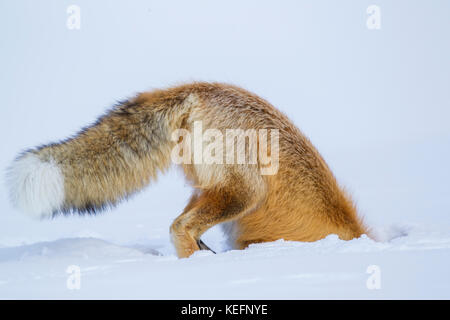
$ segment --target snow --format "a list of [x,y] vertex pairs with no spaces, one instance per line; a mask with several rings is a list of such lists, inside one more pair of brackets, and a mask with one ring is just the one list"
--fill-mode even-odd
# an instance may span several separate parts
[[[366,9],[373,2],[333,1],[307,2],[287,1],[280,5],[273,1],[228,1],[223,3],[168,1],[99,2],[77,1],[81,9],[81,30],[66,29],[67,3],[47,0],[0,2],[0,93],[1,97],[0,118],[0,169],[5,170],[20,152],[27,148],[65,138],[91,122],[113,103],[138,91],[191,80],[214,80],[238,84],[264,97],[288,115],[311,139],[328,163],[339,181],[353,196],[361,214],[376,236],[377,241],[364,237],[343,242],[334,235],[313,243],[279,241],[252,245],[245,250],[230,250],[219,226],[212,228],[201,239],[218,254],[202,251],[187,259],[178,259],[169,238],[169,226],[186,204],[191,191],[175,167],[146,189],[118,207],[96,216],[68,216],[37,222],[19,213],[11,204],[4,174],[0,175],[0,299],[95,299],[315,299],[450,299],[450,125],[450,58],[448,15],[450,4],[446,2],[404,1],[378,1],[382,18],[380,31],[366,28]],[[80,273],[80,288],[71,289],[70,283],[78,266]],[[380,287],[370,285],[377,274]]]
[[[160,248],[160,243],[148,241],[139,245],[118,245],[96,238],[65,238],[53,241],[0,249],[2,276],[0,283],[0,296],[7,298],[100,299],[104,298],[139,299],[300,299],[326,298],[335,299],[350,298],[357,299],[376,298],[442,298],[450,280],[448,269],[448,254],[450,247],[450,233],[441,233],[426,231],[413,231],[408,235],[399,237],[387,242],[376,242],[364,236],[350,241],[341,241],[334,235],[313,243],[303,243],[280,240],[270,243],[252,245],[246,250],[222,250],[217,254],[201,250],[188,259],[178,259],[165,248]],[[368,290],[366,283],[370,275],[366,271],[370,265],[377,265],[381,271],[381,289]],[[68,290],[66,283],[69,275],[66,271],[71,264],[80,267],[80,287],[76,290]]]

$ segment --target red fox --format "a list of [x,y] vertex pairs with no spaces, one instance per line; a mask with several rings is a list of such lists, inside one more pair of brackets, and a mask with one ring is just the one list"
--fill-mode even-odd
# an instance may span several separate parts
[[[20,209],[40,218],[51,217],[58,213],[93,213],[117,203],[143,188],[156,178],[157,173],[166,169],[171,165],[174,152],[185,140],[184,162],[180,163],[187,179],[192,184],[194,192],[184,211],[175,220],[169,229],[178,257],[187,257],[201,249],[209,249],[200,239],[201,235],[214,225],[222,224],[234,247],[242,250],[253,243],[274,241],[280,239],[299,241],[315,241],[334,233],[345,241],[369,232],[358,216],[350,198],[340,187],[326,163],[311,143],[291,122],[287,117],[262,98],[239,87],[220,83],[196,82],[166,89],[141,93],[133,98],[118,104],[94,123],[69,139],[29,150],[19,156],[9,170],[9,182],[12,201]],[[196,155],[185,151],[195,144],[184,136],[173,136],[176,130],[193,131],[196,122],[200,122],[203,129],[213,129],[216,137],[228,129],[247,130],[276,130],[278,140],[275,146],[267,146],[268,155],[278,154],[276,172],[264,175],[261,170],[268,165],[257,158],[256,162],[240,163],[209,163],[195,160]],[[256,135],[256,149],[268,144],[260,135]],[[246,153],[251,149],[249,135],[243,139]],[[221,157],[218,147],[214,152]]]

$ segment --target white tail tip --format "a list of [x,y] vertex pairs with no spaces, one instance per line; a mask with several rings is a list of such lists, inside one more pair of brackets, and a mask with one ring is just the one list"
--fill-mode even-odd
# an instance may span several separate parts
[[64,201],[64,178],[60,168],[52,159],[49,161],[43,161],[36,155],[32,153],[27,153],[15,160],[9,170],[8,181],[11,199],[14,205],[24,212],[32,217],[41,219],[51,217],[55,211],[61,209]]

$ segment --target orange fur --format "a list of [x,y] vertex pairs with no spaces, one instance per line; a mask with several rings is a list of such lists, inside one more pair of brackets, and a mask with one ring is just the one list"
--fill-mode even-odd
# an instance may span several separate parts
[[64,179],[65,194],[64,205],[59,211],[93,211],[106,205],[113,204],[143,187],[156,177],[158,170],[163,170],[170,165],[170,155],[177,141],[171,141],[171,132],[180,128],[192,131],[194,121],[202,121],[203,129],[218,129],[221,133],[230,128],[249,129],[279,129],[279,171],[273,175],[260,175],[261,163],[251,164],[183,164],[182,168],[195,190],[194,195],[182,214],[175,220],[170,230],[179,257],[187,257],[200,248],[196,242],[205,231],[216,224],[223,223],[237,248],[244,248],[252,243],[278,240],[314,241],[335,233],[342,239],[348,240],[367,232],[352,202],[339,186],[326,163],[308,139],[293,125],[289,119],[265,100],[239,87],[216,83],[193,83],[164,90],[157,90],[140,94],[136,97],[116,107],[98,120],[96,124],[84,130],[76,136],[61,143],[42,147],[31,151],[44,161],[54,160],[61,169]]

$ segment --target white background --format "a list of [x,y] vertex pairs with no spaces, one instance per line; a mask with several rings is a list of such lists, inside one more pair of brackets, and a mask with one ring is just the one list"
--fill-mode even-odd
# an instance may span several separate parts
[[[450,208],[450,3],[446,1],[208,1],[204,0],[184,1],[19,1],[0,1],[0,167],[2,171],[0,189],[0,298],[390,298],[449,298]],[[220,254],[200,253],[187,260],[177,260],[167,232],[171,222],[182,210],[191,192],[178,171],[172,170],[147,189],[115,209],[94,217],[62,217],[49,221],[31,221],[10,205],[4,173],[17,154],[27,148],[65,138],[92,122],[114,103],[140,91],[187,82],[193,80],[220,81],[239,85],[264,97],[290,117],[318,148],[343,186],[350,191],[367,223],[379,237],[380,243],[365,238],[346,242],[333,237],[311,244],[280,242],[254,246],[244,251],[228,251],[219,228],[214,228],[202,238]],[[65,269],[71,264],[80,265],[82,272],[81,290],[67,290]],[[368,291],[366,267],[379,264],[382,274],[382,289]],[[66,26],[67,6],[77,4],[81,10],[81,30],[69,30]],[[366,8],[373,3],[381,8],[381,30],[368,30]]]

